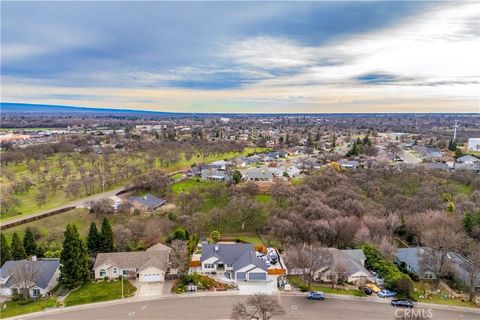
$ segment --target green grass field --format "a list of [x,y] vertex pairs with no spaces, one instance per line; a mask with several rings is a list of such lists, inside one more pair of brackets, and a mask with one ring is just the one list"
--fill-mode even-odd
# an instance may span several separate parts
[[[40,186],[34,185],[29,191],[21,194],[16,194],[13,196],[20,201],[20,205],[12,212],[2,212],[0,215],[0,220],[4,220],[20,216],[26,216],[33,213],[54,208],[68,203],[76,199],[68,198],[63,190],[63,186],[61,186],[55,191],[48,191],[46,204],[39,206],[35,200]],[[155,164],[155,168],[164,170],[167,173],[186,169],[193,164],[203,162],[209,163],[213,161],[232,158],[236,156],[243,155],[243,156],[257,152],[263,152],[270,149],[265,148],[246,148],[240,152],[228,152],[220,154],[214,154],[206,156],[198,154],[187,160],[184,154],[180,154],[178,162],[166,164],[162,164],[158,159]],[[36,180],[27,168],[24,162],[16,164],[9,164],[4,168],[14,172],[18,180],[23,176],[28,176],[34,181]],[[129,159],[127,163],[135,165],[143,172],[147,172],[144,161],[145,155],[138,153],[135,159]],[[48,157],[51,167],[48,171],[49,174],[62,172],[58,164],[59,154]],[[63,183],[65,184],[73,179],[78,177],[78,171],[71,157],[66,157],[64,162],[72,167],[72,175]],[[103,190],[108,191],[129,183],[131,181],[123,181]],[[2,176],[2,188],[8,188],[13,184]],[[92,165],[87,162],[85,164],[86,169],[91,169]],[[78,198],[86,196],[82,194]],[[98,188],[97,193],[101,191]]]
[[34,301],[24,304],[19,301],[9,301],[1,303],[2,309],[0,312],[0,318],[5,318],[17,316],[29,313],[38,312],[43,310],[48,307],[55,307],[55,299],[43,299],[41,300]]
[[[71,306],[90,303],[106,301],[120,299],[122,296],[121,281],[116,281],[110,282],[108,281],[104,281],[96,283],[94,282],[87,282],[81,287],[77,290],[69,294],[64,301],[65,306]],[[124,297],[128,297],[134,294],[136,288],[126,280],[123,281],[124,287]]]
[[196,177],[194,178],[190,178],[184,181],[183,181],[173,184],[171,189],[173,194],[177,195],[183,192],[185,193],[189,193],[192,189],[199,188],[207,187],[218,184],[224,184],[220,182],[206,181],[199,180],[201,179]]
[[[360,290],[354,289],[334,288],[330,287],[332,286],[318,284],[316,283],[312,283],[310,289],[312,291],[321,291],[325,293],[339,294],[346,295],[357,296],[361,297],[366,295]],[[290,284],[296,287],[301,287],[299,286],[305,285],[305,283],[301,277],[297,276],[288,276],[288,280]]]
[[[48,245],[49,248],[54,249],[60,249],[63,241],[63,234],[68,223],[74,223],[77,227],[81,236],[86,237],[88,233],[89,226],[91,222],[96,222],[98,227],[100,229],[102,217],[97,217],[86,209],[76,209],[49,217],[24,224],[2,231],[10,241],[12,236],[13,232],[17,232],[23,238],[26,228],[30,227],[39,232],[40,236],[38,243]],[[128,222],[134,219],[135,220],[146,222],[150,219],[162,219],[158,217],[139,216],[127,214],[113,214],[108,216],[109,220],[113,228],[115,225],[122,224],[128,227]]]

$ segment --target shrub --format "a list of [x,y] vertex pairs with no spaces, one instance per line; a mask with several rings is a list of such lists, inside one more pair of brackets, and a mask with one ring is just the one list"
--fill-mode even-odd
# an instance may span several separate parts
[[[402,272],[396,264],[384,258],[373,245],[369,244],[365,244],[360,247],[364,252],[367,259],[366,263],[369,266],[381,275],[385,281],[386,288],[395,290],[401,280],[403,285],[408,281],[412,282],[411,281],[410,277],[406,274]],[[409,296],[411,291],[405,294]],[[402,285],[402,289],[405,287]]]
[[301,292],[305,292],[309,291],[309,286],[306,284],[301,284],[300,283],[299,288]]

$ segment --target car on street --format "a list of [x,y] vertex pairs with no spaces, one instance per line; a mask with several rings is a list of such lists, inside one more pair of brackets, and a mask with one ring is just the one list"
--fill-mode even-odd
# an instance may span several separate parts
[[391,301],[391,305],[397,307],[413,308],[413,306],[414,306],[412,302],[408,300],[395,299]]
[[378,296],[382,298],[395,297],[397,294],[397,292],[386,289],[383,289],[377,293]]
[[371,288],[367,287],[366,286],[363,290],[366,295],[371,295],[373,292]]
[[306,298],[312,300],[324,300],[325,297],[323,292],[319,291],[312,291],[307,294]]

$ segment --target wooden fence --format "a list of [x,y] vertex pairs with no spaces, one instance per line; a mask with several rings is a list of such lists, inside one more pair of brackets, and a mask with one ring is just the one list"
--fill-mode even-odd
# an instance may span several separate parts
[[74,206],[69,206],[71,207],[66,207],[61,209],[50,211],[40,215],[30,216],[32,217],[27,217],[24,219],[18,221],[8,222],[3,222],[1,225],[0,230],[4,230],[10,228],[27,223],[34,221],[51,216],[65,212],[77,208]]

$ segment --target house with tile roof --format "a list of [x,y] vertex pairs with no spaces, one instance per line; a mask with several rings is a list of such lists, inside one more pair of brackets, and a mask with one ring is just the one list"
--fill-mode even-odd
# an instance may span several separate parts
[[224,275],[228,278],[238,281],[264,281],[268,280],[268,268],[266,262],[257,256],[253,244],[233,243],[231,244],[202,244],[202,252],[200,260],[202,273],[212,273]]
[[47,295],[55,286],[57,286],[60,273],[59,269],[60,265],[59,259],[38,259],[34,256],[29,260],[6,261],[0,270],[0,295],[5,296],[11,296],[19,293],[28,287],[30,297],[38,297]]
[[171,248],[162,244],[158,244],[144,251],[128,252],[97,253],[93,269],[95,279],[102,279],[106,277],[110,279],[115,279],[121,276],[137,279],[140,282],[164,282],[165,276],[169,271],[169,256]]

